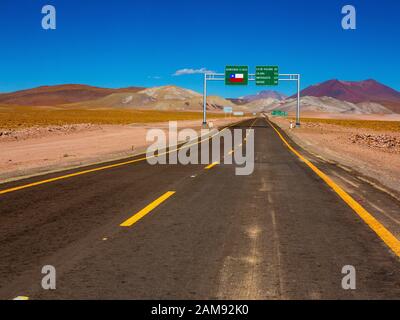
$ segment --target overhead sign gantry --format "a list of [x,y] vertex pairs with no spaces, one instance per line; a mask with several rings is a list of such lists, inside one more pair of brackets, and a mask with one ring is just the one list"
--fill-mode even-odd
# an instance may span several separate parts
[[226,66],[225,73],[204,73],[203,107],[203,125],[206,126],[207,122],[206,108],[207,104],[207,81],[224,81],[226,85],[238,86],[248,85],[248,81],[255,81],[257,86],[277,86],[280,81],[297,81],[297,97],[296,120],[296,127],[300,126],[300,84],[301,78],[300,74],[279,74],[279,66],[256,66],[256,72],[250,75],[248,66]]

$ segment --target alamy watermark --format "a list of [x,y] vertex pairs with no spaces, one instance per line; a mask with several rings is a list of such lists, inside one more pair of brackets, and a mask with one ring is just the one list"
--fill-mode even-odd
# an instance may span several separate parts
[[42,7],[41,13],[44,14],[41,21],[41,25],[44,30],[55,30],[56,28],[56,8],[52,5],[46,5]]
[[42,279],[41,284],[42,288],[45,290],[55,290],[56,288],[56,270],[54,266],[50,265],[46,265],[42,267],[41,273],[45,275]]
[[[42,18],[41,25],[44,30],[56,30],[56,9],[54,5],[47,4],[42,7],[41,12],[44,16]],[[354,30],[357,28],[356,23],[356,10],[355,6],[351,5],[346,5],[342,7],[341,13],[345,16],[343,16],[341,21],[341,25],[344,30]],[[193,71],[188,69],[182,70],[185,72]]]
[[345,275],[342,279],[341,286],[342,284],[342,289],[347,290],[356,290],[356,270],[354,266],[350,265],[346,265],[344,266],[343,267],[341,273]]
[[342,19],[341,24],[343,29],[346,30],[355,30],[356,28],[356,10],[354,6],[352,5],[346,5],[342,7],[342,11],[341,11],[344,16]]
[[235,169],[236,175],[250,175],[254,170],[254,129],[247,129],[245,130],[236,128],[231,130],[203,129],[198,133],[194,130],[189,128],[178,130],[176,121],[170,121],[167,134],[163,129],[151,129],[147,131],[146,141],[152,143],[147,149],[146,155],[147,161],[150,165],[165,164],[209,164],[217,162],[227,164],[234,164],[238,166]]

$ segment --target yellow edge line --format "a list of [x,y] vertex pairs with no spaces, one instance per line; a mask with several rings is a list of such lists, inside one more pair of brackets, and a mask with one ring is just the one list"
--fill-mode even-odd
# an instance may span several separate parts
[[374,231],[395,254],[400,258],[400,241],[388,230],[375,218],[363,207],[346,192],[324,173],[292,147],[270,121],[266,120],[268,122],[288,148],[306,164],[341,197],[348,206],[352,208],[367,225]]
[[103,170],[117,167],[134,163],[157,157],[166,154],[179,150],[183,147],[187,147],[199,144],[204,141],[210,139],[216,135],[233,126],[243,121],[242,119],[241,121],[232,124],[224,128],[213,135],[192,144],[186,145],[182,145],[181,147],[158,154],[157,156],[145,157],[118,163],[114,164],[86,170],[77,172],[70,174],[56,177],[27,184],[3,190],[0,190],[0,195],[27,188],[36,186],[69,178],[85,174]]
[[175,194],[175,191],[169,191],[167,192],[144,208],[122,223],[119,225],[122,227],[129,227],[136,223],[138,221],[145,216],[154,209],[174,194]]
[[3,190],[0,191],[0,194],[3,194],[23,189],[39,185],[56,181],[73,177],[89,173],[103,170],[121,166],[141,161],[147,158],[140,158],[138,159],[132,160],[120,163],[105,166],[87,170],[82,171],[70,174],[57,177],[39,181],[32,183],[11,188]]

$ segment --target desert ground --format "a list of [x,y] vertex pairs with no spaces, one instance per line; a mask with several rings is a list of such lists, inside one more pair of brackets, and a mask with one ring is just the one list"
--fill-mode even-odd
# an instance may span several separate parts
[[[38,174],[51,172],[133,156],[145,152],[146,148],[150,143],[145,141],[147,130],[153,128],[168,129],[168,121],[178,120],[178,128],[190,128],[200,131],[202,120],[202,114],[191,112],[174,112],[115,110],[99,110],[95,111],[81,110],[72,111],[44,109],[40,112],[37,108],[31,112],[7,112],[0,112],[0,149],[4,152],[0,152],[0,180],[4,182]],[[215,127],[238,121],[238,118],[226,118],[221,114],[209,114],[209,120]]]
[[328,160],[333,161],[372,179],[382,185],[398,193],[400,192],[400,115],[355,115],[325,114],[306,114],[301,120],[301,128],[290,129],[290,121],[294,121],[293,117],[284,118],[270,117],[272,121],[284,129],[293,140],[307,150]]

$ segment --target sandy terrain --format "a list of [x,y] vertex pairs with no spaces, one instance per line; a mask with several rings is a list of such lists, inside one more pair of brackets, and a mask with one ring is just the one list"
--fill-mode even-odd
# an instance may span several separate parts
[[[146,143],[146,131],[151,128],[160,128],[165,129],[169,126],[167,122],[158,123],[121,125],[93,125],[89,124],[56,126],[3,131],[0,140],[0,181],[3,182],[27,176],[105,161],[132,156],[144,152],[148,143]],[[201,120],[178,121],[178,128],[192,128],[200,131]],[[238,121],[238,117],[229,119],[214,119],[210,120],[215,127]]]
[[[378,181],[393,190],[400,192],[400,132],[384,131],[377,131],[369,129],[359,128],[354,128],[318,122],[303,122],[301,128],[289,130],[289,119],[276,118],[271,119],[287,132],[293,140],[307,150],[326,158],[352,168],[357,171]],[[382,120],[381,116],[370,116],[370,120]],[[396,120],[392,116],[390,120]]]

